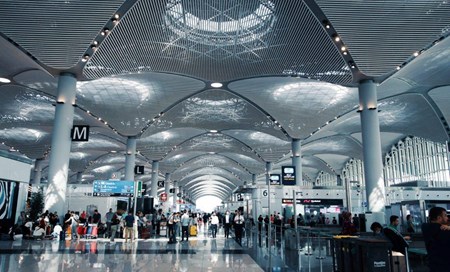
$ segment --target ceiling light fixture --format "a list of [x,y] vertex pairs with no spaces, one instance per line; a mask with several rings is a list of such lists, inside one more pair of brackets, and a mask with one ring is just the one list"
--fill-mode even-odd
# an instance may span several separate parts
[[414,52],[413,56],[414,55],[416,58],[419,54],[419,53],[418,51]]
[[11,83],[11,80],[7,78],[0,77],[0,83],[6,83],[4,84]]
[[211,87],[216,88],[220,88],[224,85],[222,83],[218,82],[213,82],[215,83],[211,83]]
[[82,59],[82,62],[87,62],[89,60],[90,56],[87,54],[85,54]]
[[209,130],[210,133],[218,133],[218,130]]

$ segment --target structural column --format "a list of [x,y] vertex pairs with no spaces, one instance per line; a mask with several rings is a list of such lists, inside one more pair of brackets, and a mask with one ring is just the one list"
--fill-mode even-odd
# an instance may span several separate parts
[[77,184],[81,184],[82,182],[82,180],[83,172],[77,172],[76,181]]
[[56,211],[60,215],[64,214],[68,176],[68,172],[71,144],[71,131],[73,124],[74,107],[76,96],[76,78],[73,74],[63,73],[59,76],[56,102],[55,119],[52,134],[51,150],[49,166],[48,181],[48,186],[45,197],[45,205],[44,210],[48,210],[52,212]]
[[[266,183],[268,187],[268,198],[267,196],[268,202],[268,213],[270,219],[271,213],[271,193],[270,176],[272,169],[272,162],[266,162]],[[268,240],[271,245],[271,228],[272,228],[271,224],[271,220],[269,220],[268,229]]]
[[33,185],[38,186],[39,186],[41,181],[42,175],[42,168],[44,160],[42,159],[37,159],[35,160],[34,171],[34,176],[32,182]]
[[361,115],[361,122],[363,147],[364,169],[365,179],[366,197],[368,205],[368,211],[373,212],[384,212],[385,208],[385,188],[382,174],[383,172],[379,123],[377,107],[377,103],[376,86],[372,80],[361,81],[359,88],[359,108]]
[[170,185],[170,178],[171,174],[170,173],[166,173],[165,175],[165,179],[164,183],[165,187],[165,192],[167,196],[167,198],[169,197]]
[[155,200],[157,197],[157,193],[158,187],[157,183],[158,183],[159,162],[159,161],[154,160],[156,161],[152,161],[152,167],[151,186],[151,198],[152,196]]
[[134,181],[135,176],[134,175],[135,162],[136,148],[136,138],[134,137],[128,137],[127,141],[127,145],[125,167],[125,175],[124,180],[130,181]]
[[252,185],[256,185],[256,183],[257,179],[256,174],[252,174]]
[[178,192],[177,185],[178,182],[177,181],[173,181],[173,192],[174,190],[173,197],[173,208],[176,209],[177,201],[178,197],[177,196],[177,190]]
[[291,142],[292,150],[292,164],[295,168],[295,172],[296,184],[298,185],[302,185],[302,171],[301,152],[301,144],[300,139],[292,139],[292,144]]

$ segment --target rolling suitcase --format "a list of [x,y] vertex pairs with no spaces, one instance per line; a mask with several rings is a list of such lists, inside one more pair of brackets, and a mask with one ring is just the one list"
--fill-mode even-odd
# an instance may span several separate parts
[[189,228],[189,235],[192,236],[197,236],[198,231],[197,230],[197,226],[195,225],[191,225]]

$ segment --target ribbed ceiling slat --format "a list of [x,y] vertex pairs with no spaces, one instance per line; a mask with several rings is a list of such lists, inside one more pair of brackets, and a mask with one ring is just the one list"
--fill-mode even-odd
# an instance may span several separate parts
[[379,76],[390,72],[407,60],[416,52],[426,47],[441,36],[448,33],[450,25],[450,4],[446,1],[431,1],[427,0],[411,1],[398,0],[386,1],[340,1],[318,0],[316,1],[338,33],[354,59],[360,70],[364,73],[371,76]]
[[178,73],[213,81],[226,81],[239,78],[261,75],[298,75],[342,84],[351,83],[353,78],[351,72],[331,39],[303,1],[228,1],[224,2],[208,0],[202,1],[183,1],[179,0],[159,1],[141,0],[133,6],[106,38],[87,64],[84,75],[89,78],[96,78],[117,74],[148,71],[157,71]]
[[44,64],[53,68],[62,69],[67,69],[76,65],[80,60],[83,54],[100,31],[124,1],[120,0],[105,1],[97,0],[59,1],[3,0],[0,3],[0,31],[13,40]]

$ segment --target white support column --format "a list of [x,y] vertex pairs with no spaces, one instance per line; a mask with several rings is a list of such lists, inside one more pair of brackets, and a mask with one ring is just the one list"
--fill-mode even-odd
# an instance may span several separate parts
[[125,167],[125,173],[124,180],[130,181],[134,181],[135,176],[134,175],[135,162],[136,148],[136,138],[134,137],[128,137],[127,142],[126,158]]
[[51,150],[49,166],[48,181],[48,186],[46,192],[44,210],[48,210],[52,212],[56,211],[60,215],[64,214],[68,177],[68,173],[71,145],[71,131],[73,124],[74,107],[76,96],[76,78],[73,74],[63,73],[59,76],[56,103],[55,117],[52,134]]
[[361,81],[359,88],[359,105],[361,113],[361,121],[363,148],[364,166],[366,197],[368,204],[368,211],[373,212],[379,212],[384,213],[385,209],[385,187],[382,175],[383,171],[379,122],[377,107],[377,103],[376,86],[372,80]]
[[81,184],[82,182],[82,180],[83,172],[77,172],[76,181],[77,184]]
[[35,161],[34,170],[34,174],[33,179],[31,184],[32,184],[35,186],[39,186],[41,181],[42,175],[42,168],[44,160],[42,159],[36,159]]
[[170,173],[166,173],[165,176],[164,184],[165,186],[165,192],[167,195],[167,197],[169,197],[170,185],[170,178],[171,174]]
[[[268,214],[270,219],[271,213],[271,197],[272,197],[271,193],[270,176],[272,169],[272,162],[266,162],[266,181],[268,188]],[[268,229],[268,240],[271,245],[271,220],[269,220]]]
[[151,198],[152,196],[155,200],[157,197],[157,193],[158,187],[157,183],[158,183],[159,162],[159,161],[154,160],[153,162],[152,160],[152,167],[151,186]]
[[178,196],[177,198],[177,190],[178,192],[177,184],[178,182],[177,181],[173,181],[173,187],[174,191],[173,196],[173,206],[175,210],[176,208]]
[[301,152],[301,143],[299,139],[292,139],[291,148],[292,146],[292,166],[296,167],[295,168],[295,171],[296,185],[303,185],[302,178],[302,171]]

